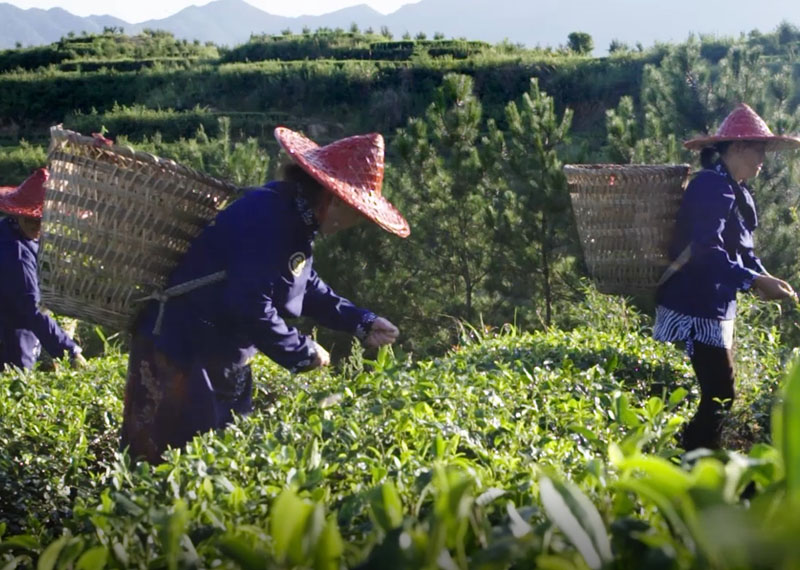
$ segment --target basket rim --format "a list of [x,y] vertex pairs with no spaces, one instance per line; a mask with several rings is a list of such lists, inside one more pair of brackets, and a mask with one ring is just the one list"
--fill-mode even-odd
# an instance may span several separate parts
[[645,171],[658,170],[679,170],[690,169],[691,165],[687,163],[638,164],[630,164],[598,163],[594,164],[588,163],[581,163],[577,164],[565,164],[563,167],[564,171],[581,172],[588,172],[593,173],[607,171],[623,171],[628,172],[641,170]]
[[51,146],[48,154],[54,154],[56,144],[65,142],[80,146],[91,147],[96,151],[103,153],[119,155],[133,160],[150,164],[171,172],[190,178],[204,184],[224,189],[232,194],[238,191],[239,187],[230,182],[216,178],[179,163],[173,160],[163,158],[148,152],[137,150],[130,146],[98,144],[98,140],[94,137],[86,136],[78,132],[63,128],[62,124],[50,126]]

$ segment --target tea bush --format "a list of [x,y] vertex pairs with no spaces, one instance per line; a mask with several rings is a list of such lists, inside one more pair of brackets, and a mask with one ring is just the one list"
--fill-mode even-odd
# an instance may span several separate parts
[[[617,299],[587,290],[585,301],[562,318],[574,327],[522,334],[509,325],[500,331],[464,326],[460,344],[442,357],[416,362],[382,349],[371,361],[359,348],[336,370],[293,376],[263,358],[255,359],[256,411],[227,429],[199,435],[182,449],[169,450],[162,465],[136,464],[116,451],[126,356],[106,342],[106,355],[90,360],[90,368],[77,372],[57,362],[54,371],[5,371],[0,380],[0,555],[7,567],[72,568],[139,567],[487,568],[557,564],[561,567],[662,567],[759,567],[795,556],[782,538],[794,528],[792,521],[768,514],[787,494],[785,457],[792,453],[795,413],[779,413],[775,427],[768,422],[788,351],[780,348],[778,305],[754,305],[744,298],[737,340],[741,390],[726,440],[740,447],[752,447],[749,457],[733,452],[680,458],[674,436],[692,410],[697,395],[691,368],[679,349],[649,339],[648,320]],[[744,546],[728,552],[730,524],[718,521],[721,512],[730,517]],[[739,493],[749,488],[754,506],[739,502]],[[703,531],[708,520],[726,532]],[[770,429],[778,435],[770,448]]]
[[0,377],[0,483],[3,487],[1,555],[9,566],[72,567],[316,567],[504,567],[552,559],[580,566],[587,553],[573,543],[553,504],[582,497],[598,505],[601,526],[615,536],[614,560],[625,561],[639,547],[650,557],[671,556],[640,538],[641,533],[663,531],[656,512],[613,488],[622,466],[647,450],[651,459],[675,457],[674,435],[689,412],[692,377],[686,361],[674,347],[656,343],[640,332],[638,320],[629,320],[603,330],[589,327],[524,334],[509,329],[499,334],[466,328],[463,343],[443,357],[414,363],[382,349],[372,361],[356,350],[341,369],[294,377],[261,357],[255,361],[257,411],[224,431],[203,433],[182,449],[169,450],[162,465],[135,464],[116,451],[126,358],[118,350],[93,360],[86,371],[7,372]]
[[81,497],[97,496],[100,479],[117,446],[117,432],[121,415],[121,391],[126,362],[119,353],[91,360],[90,368],[83,371],[72,371],[68,365],[57,364],[54,371],[7,371],[0,376],[0,504],[0,521],[5,522],[7,532],[26,532],[45,535],[58,529],[70,515],[74,502]]

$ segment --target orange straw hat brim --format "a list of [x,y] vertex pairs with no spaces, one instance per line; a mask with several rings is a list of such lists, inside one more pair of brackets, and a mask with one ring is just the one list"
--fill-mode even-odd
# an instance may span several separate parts
[[409,224],[396,208],[381,195],[384,167],[384,137],[376,133],[347,137],[321,147],[303,135],[285,127],[276,127],[274,136],[290,158],[324,187],[360,213],[387,231],[405,238],[410,234]]
[[777,135],[773,134],[763,119],[748,105],[741,103],[725,118],[715,134],[699,136],[684,142],[684,147],[691,150],[701,150],[721,142],[762,142],[766,144],[766,150],[770,152],[774,151],[789,150],[800,148],[800,137],[784,135]]
[[45,194],[45,184],[49,176],[47,169],[41,168],[35,171],[17,187],[0,187],[0,212],[10,215],[41,218]]

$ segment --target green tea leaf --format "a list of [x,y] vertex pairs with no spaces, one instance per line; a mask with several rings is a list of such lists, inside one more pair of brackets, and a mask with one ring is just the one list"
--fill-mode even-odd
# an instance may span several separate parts
[[780,430],[779,444],[783,454],[784,463],[786,474],[786,481],[787,495],[796,505],[800,504],[800,361],[794,365],[785,382],[783,393],[782,412],[779,416],[779,425],[776,429]]
[[296,565],[305,565],[315,549],[317,542],[325,529],[325,514],[323,505],[319,504],[310,504],[306,503],[311,509],[302,528],[297,530],[292,538],[289,549],[289,561]]
[[340,560],[344,553],[344,544],[338,526],[334,517],[329,517],[321,534],[313,550],[314,558],[313,568],[316,570],[338,570],[340,567]]
[[14,535],[0,541],[0,554],[5,552],[21,550],[29,552],[36,552],[40,547],[38,540],[34,536],[28,535]]
[[270,519],[270,531],[274,544],[274,551],[278,560],[286,560],[290,555],[290,547],[303,535],[306,522],[312,510],[312,506],[298,497],[292,489],[285,489],[274,502]]
[[77,561],[76,566],[76,570],[100,570],[105,567],[108,561],[109,555],[108,549],[103,546],[98,546],[89,549],[83,553]]
[[68,536],[63,536],[47,546],[47,547],[38,559],[37,566],[37,570],[53,570],[61,552],[64,547],[71,538]]
[[243,570],[262,570],[269,567],[268,560],[265,554],[254,549],[241,537],[235,536],[224,536],[218,543],[221,551],[227,556],[237,563]]
[[386,532],[401,525],[403,520],[403,508],[401,500],[396,488],[391,481],[387,481],[373,490],[370,494],[370,505],[371,511],[376,521],[382,529]]
[[667,460],[659,457],[636,454],[617,463],[617,467],[629,473],[637,470],[640,478],[669,497],[673,498],[686,492],[692,486],[692,480],[690,475],[680,468]]
[[189,521],[189,517],[185,502],[180,499],[175,502],[172,513],[170,513],[161,531],[161,537],[168,568],[171,570],[176,570],[182,553],[181,548],[181,540],[186,531],[187,526]]
[[542,476],[539,481],[540,489],[540,498],[547,514],[581,554],[591,569],[599,569],[613,560],[609,538],[599,512],[584,494],[573,484],[556,481],[546,476]]
[[685,399],[689,392],[687,389],[681,387],[674,390],[670,393],[668,401],[668,409],[672,410],[676,406]]

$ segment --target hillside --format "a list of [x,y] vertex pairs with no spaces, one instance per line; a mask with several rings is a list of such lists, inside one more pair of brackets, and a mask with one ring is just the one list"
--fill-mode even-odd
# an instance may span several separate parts
[[[0,51],[0,141],[6,131],[11,140],[41,141],[51,123],[72,121],[74,116],[109,112],[114,106],[132,106],[185,112],[198,106],[212,115],[252,114],[242,126],[245,134],[268,134],[261,140],[268,143],[270,118],[278,114],[334,130],[375,129],[389,134],[410,116],[421,113],[446,72],[465,72],[474,76],[492,115],[501,114],[503,105],[526,90],[531,77],[539,77],[544,88],[578,111],[576,126],[592,127],[603,120],[603,109],[614,105],[620,94],[636,92],[642,66],[658,57],[656,52],[629,52],[625,56],[606,60],[575,56],[566,51],[533,50],[462,40],[391,40],[380,34],[323,31],[311,34],[254,36],[246,43],[221,53],[216,46],[181,41],[164,32],[147,32],[134,37],[115,32],[67,38],[45,47]],[[136,138],[141,136],[139,128],[121,130],[108,125],[115,132]],[[267,124],[252,122],[253,113],[264,113]],[[195,127],[188,126],[180,134],[191,137]],[[203,126],[216,129],[213,118]],[[596,83],[603,76],[604,89]],[[174,139],[163,127],[162,134]]]
[[423,32],[430,38],[437,32],[453,38],[462,37],[496,43],[506,40],[528,46],[556,47],[565,44],[569,33],[583,30],[594,37],[597,54],[605,54],[613,39],[634,46],[638,43],[648,47],[657,42],[683,42],[690,33],[723,36],[736,36],[758,30],[764,33],[772,31],[783,21],[800,26],[800,4],[778,0],[766,0],[757,4],[745,0],[697,2],[682,0],[667,3],[656,0],[611,0],[600,2],[589,0],[538,0],[534,2],[520,2],[516,0],[424,0],[404,6],[391,14],[383,15],[363,4],[318,16],[283,17],[267,13],[241,0],[216,0],[202,6],[186,8],[167,18],[131,23],[106,16],[77,17],[62,10],[22,10],[8,3],[0,3],[0,48],[11,48],[18,42],[24,46],[33,46],[56,41],[69,33],[96,33],[108,26],[122,27],[132,35],[148,28],[169,31],[181,39],[215,42],[219,45],[234,46],[246,41],[251,34],[277,34],[286,29],[298,33],[305,28],[349,29],[353,23],[362,29],[387,29],[398,38],[407,32],[413,36]]
[[[532,49],[468,40],[391,40],[379,33],[323,31],[255,37],[231,50],[178,39],[163,31],[127,36],[117,30],[91,36],[66,38],[47,46],[0,52],[0,183],[12,185],[45,162],[50,126],[59,123],[83,133],[104,132],[112,139],[172,159],[243,186],[259,185],[274,175],[281,160],[272,130],[279,124],[303,131],[321,144],[352,133],[377,131],[387,139],[384,192],[412,221],[412,237],[400,244],[365,226],[321,243],[315,259],[337,290],[395,318],[411,332],[408,349],[420,354],[438,353],[452,345],[461,321],[540,328],[559,321],[582,296],[580,278],[586,274],[562,164],[584,162],[695,163],[696,157],[682,149],[679,141],[714,128],[738,101],[749,101],[777,132],[800,132],[798,81],[793,56],[800,42],[800,32],[788,27],[777,33],[741,38],[705,38],[644,50],[621,48],[608,57],[594,58],[577,49]],[[759,204],[759,252],[767,268],[791,281],[800,281],[800,261],[791,253],[800,247],[800,234],[794,226],[798,185],[790,154],[771,156],[754,185]],[[793,338],[799,333],[788,312],[782,324]],[[350,342],[325,336],[341,353]],[[366,273],[353,275],[339,268],[358,266]],[[431,284],[415,275],[437,275]]]

